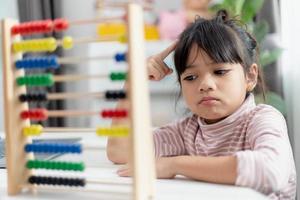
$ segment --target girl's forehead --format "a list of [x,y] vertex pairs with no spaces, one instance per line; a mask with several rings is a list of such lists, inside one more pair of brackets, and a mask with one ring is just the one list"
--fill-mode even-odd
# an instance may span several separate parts
[[202,49],[196,45],[194,44],[191,49],[188,56],[187,62],[187,66],[192,65],[196,63],[202,63],[206,65],[209,65],[216,64],[216,62]]

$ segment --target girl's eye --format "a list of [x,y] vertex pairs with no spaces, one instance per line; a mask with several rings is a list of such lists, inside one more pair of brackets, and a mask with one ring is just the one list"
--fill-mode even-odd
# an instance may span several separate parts
[[230,71],[231,70],[217,70],[213,72],[215,73],[213,74],[220,75],[224,75]]
[[196,79],[198,77],[194,75],[188,75],[190,76],[186,76],[184,79],[184,80],[191,81]]

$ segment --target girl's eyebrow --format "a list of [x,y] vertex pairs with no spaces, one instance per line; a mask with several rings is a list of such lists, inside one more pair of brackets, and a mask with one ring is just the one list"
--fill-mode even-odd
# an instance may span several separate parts
[[188,66],[187,64],[186,69],[190,68],[194,68],[198,65],[192,64],[189,65]]
[[[193,63],[193,64],[186,65],[186,69],[191,68],[197,67],[198,65]],[[205,64],[210,66],[211,65],[219,64],[213,61],[209,63],[207,63]]]

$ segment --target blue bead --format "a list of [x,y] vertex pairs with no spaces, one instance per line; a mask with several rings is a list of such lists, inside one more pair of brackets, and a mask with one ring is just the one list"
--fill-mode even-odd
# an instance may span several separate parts
[[57,61],[57,56],[46,56],[42,57],[35,57],[25,58],[21,60],[16,61],[16,63],[15,64],[17,69],[25,68],[26,69],[40,68],[45,69],[51,68],[55,69],[59,67],[58,60]]
[[32,152],[39,152],[39,146],[36,144],[31,144],[32,150]]
[[75,148],[76,148],[75,152],[77,153],[81,153],[82,151],[82,146],[80,144],[76,144]]
[[42,144],[41,146],[41,150],[40,151],[44,153],[49,153],[50,152],[50,148],[48,144]]
[[26,144],[24,148],[25,152],[31,152],[32,150],[31,145],[30,144]]
[[126,54],[124,53],[117,53],[115,56],[115,60],[118,62],[126,61]]
[[50,149],[49,147],[49,149],[51,153],[59,153],[60,152],[59,149],[59,144],[53,143],[51,144],[49,144]]

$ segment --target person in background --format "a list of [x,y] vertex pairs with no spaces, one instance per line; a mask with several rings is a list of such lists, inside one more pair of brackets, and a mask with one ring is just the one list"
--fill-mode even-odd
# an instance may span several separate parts
[[211,0],[183,0],[182,3],[182,9],[181,9],[174,11],[164,11],[159,14],[159,21],[158,26],[159,30],[160,38],[164,40],[172,40],[177,39],[180,34],[187,26],[189,24],[193,22],[196,16],[200,16],[205,18],[209,18],[211,17],[211,13],[209,11],[209,4]]
[[[271,199],[295,199],[296,193],[296,174],[292,150],[289,140],[285,119],[280,112],[271,106],[263,104],[256,105],[253,92],[255,88],[264,94],[263,79],[258,62],[258,46],[256,41],[244,28],[239,21],[229,18],[227,12],[222,10],[212,19],[198,18],[183,31],[178,41],[162,52],[149,58],[147,64],[150,79],[159,81],[173,72],[162,60],[175,49],[174,59],[175,67],[182,95],[188,108],[191,112],[190,116],[158,128],[154,130],[154,138],[156,161],[156,168],[157,178],[174,178],[177,174],[201,181],[224,184],[228,184],[252,188],[266,195]],[[107,148],[108,157],[113,163],[126,164],[128,160],[128,138],[109,138]],[[116,172],[121,176],[131,176],[131,166],[125,165]],[[129,106],[120,102],[118,107],[125,107]],[[120,122],[114,121],[115,125]]]

